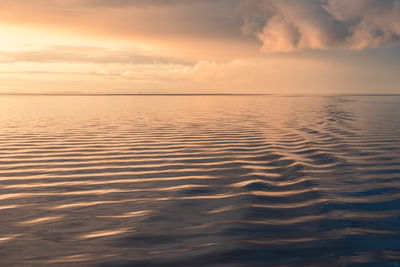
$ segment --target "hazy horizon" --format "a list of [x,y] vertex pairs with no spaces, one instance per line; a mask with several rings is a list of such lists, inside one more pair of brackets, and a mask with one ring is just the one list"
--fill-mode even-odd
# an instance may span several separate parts
[[68,93],[63,92],[47,93],[46,92],[40,93],[34,93],[36,92],[28,93],[13,93],[3,92],[5,93],[0,93],[0,95],[7,96],[47,96],[45,95],[52,96],[273,96],[277,97],[294,96],[328,96],[326,97],[333,96],[400,96],[400,94],[396,93],[392,93],[368,94],[369,93],[361,94],[350,93],[346,94],[345,93],[329,94],[306,93],[298,94],[275,94],[253,93],[217,93],[219,92],[211,93],[87,93],[83,92],[77,93]]

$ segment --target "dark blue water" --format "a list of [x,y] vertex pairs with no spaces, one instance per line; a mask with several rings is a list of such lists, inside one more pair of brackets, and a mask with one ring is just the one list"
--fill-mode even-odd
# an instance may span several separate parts
[[400,266],[400,96],[384,96],[284,97],[280,96],[0,96],[0,266]]

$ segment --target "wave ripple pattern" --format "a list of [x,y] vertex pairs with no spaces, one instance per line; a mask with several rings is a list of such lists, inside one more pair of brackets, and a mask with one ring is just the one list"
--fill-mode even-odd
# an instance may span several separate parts
[[400,96],[374,96],[294,97],[271,96],[0,96],[0,262],[2,266],[344,266],[400,266]]

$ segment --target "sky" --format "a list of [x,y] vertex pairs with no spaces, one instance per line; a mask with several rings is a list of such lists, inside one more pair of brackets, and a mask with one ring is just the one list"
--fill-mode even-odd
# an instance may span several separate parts
[[320,94],[387,94],[400,93],[400,0],[131,0],[0,0],[0,93],[211,93]]

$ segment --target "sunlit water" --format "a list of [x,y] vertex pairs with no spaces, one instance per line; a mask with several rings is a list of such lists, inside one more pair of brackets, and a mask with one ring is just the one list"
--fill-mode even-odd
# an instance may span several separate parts
[[0,96],[0,266],[92,266],[376,266],[400,266],[400,96],[281,97],[276,96]]

